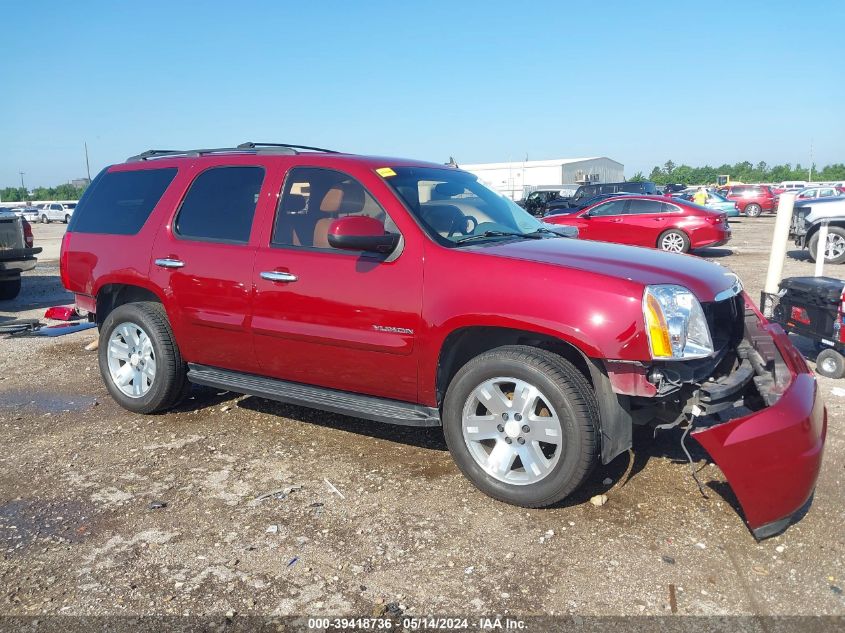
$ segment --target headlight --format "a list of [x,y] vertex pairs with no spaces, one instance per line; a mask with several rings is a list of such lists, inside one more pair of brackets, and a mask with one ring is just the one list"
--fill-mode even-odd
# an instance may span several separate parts
[[708,326],[701,305],[693,294],[686,288],[676,285],[653,285],[646,287],[643,299],[643,310],[652,357],[656,359],[690,359],[710,356],[714,350]]

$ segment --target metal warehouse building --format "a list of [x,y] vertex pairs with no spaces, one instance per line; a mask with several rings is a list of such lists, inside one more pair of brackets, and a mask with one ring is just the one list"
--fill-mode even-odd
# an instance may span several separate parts
[[605,157],[581,158],[473,164],[460,164],[460,168],[477,175],[480,180],[495,190],[513,199],[519,199],[531,191],[541,186],[612,182],[624,181],[624,168],[623,164]]

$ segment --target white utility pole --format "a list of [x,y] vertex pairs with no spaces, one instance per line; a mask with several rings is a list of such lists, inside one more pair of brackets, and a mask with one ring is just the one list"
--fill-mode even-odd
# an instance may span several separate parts
[[823,272],[828,236],[828,221],[823,221],[819,229],[815,263],[814,276],[819,277],[823,276]]
[[792,192],[784,192],[780,196],[771,248],[769,264],[764,291],[771,294],[776,294],[779,290],[779,284],[782,278],[783,266],[785,258],[789,233],[796,193]]

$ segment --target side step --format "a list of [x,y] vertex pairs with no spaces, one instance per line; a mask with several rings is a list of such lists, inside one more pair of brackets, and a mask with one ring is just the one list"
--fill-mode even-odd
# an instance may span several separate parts
[[277,401],[391,424],[425,427],[441,426],[441,420],[437,409],[415,404],[346,392],[243,373],[196,364],[189,364],[188,379],[193,383],[232,391]]

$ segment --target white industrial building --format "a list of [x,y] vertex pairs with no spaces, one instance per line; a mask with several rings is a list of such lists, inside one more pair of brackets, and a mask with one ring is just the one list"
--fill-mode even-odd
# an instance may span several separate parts
[[579,158],[475,164],[459,164],[460,168],[477,175],[482,182],[496,191],[513,199],[520,199],[536,188],[545,186],[586,184],[587,183],[624,182],[624,165],[606,157]]

